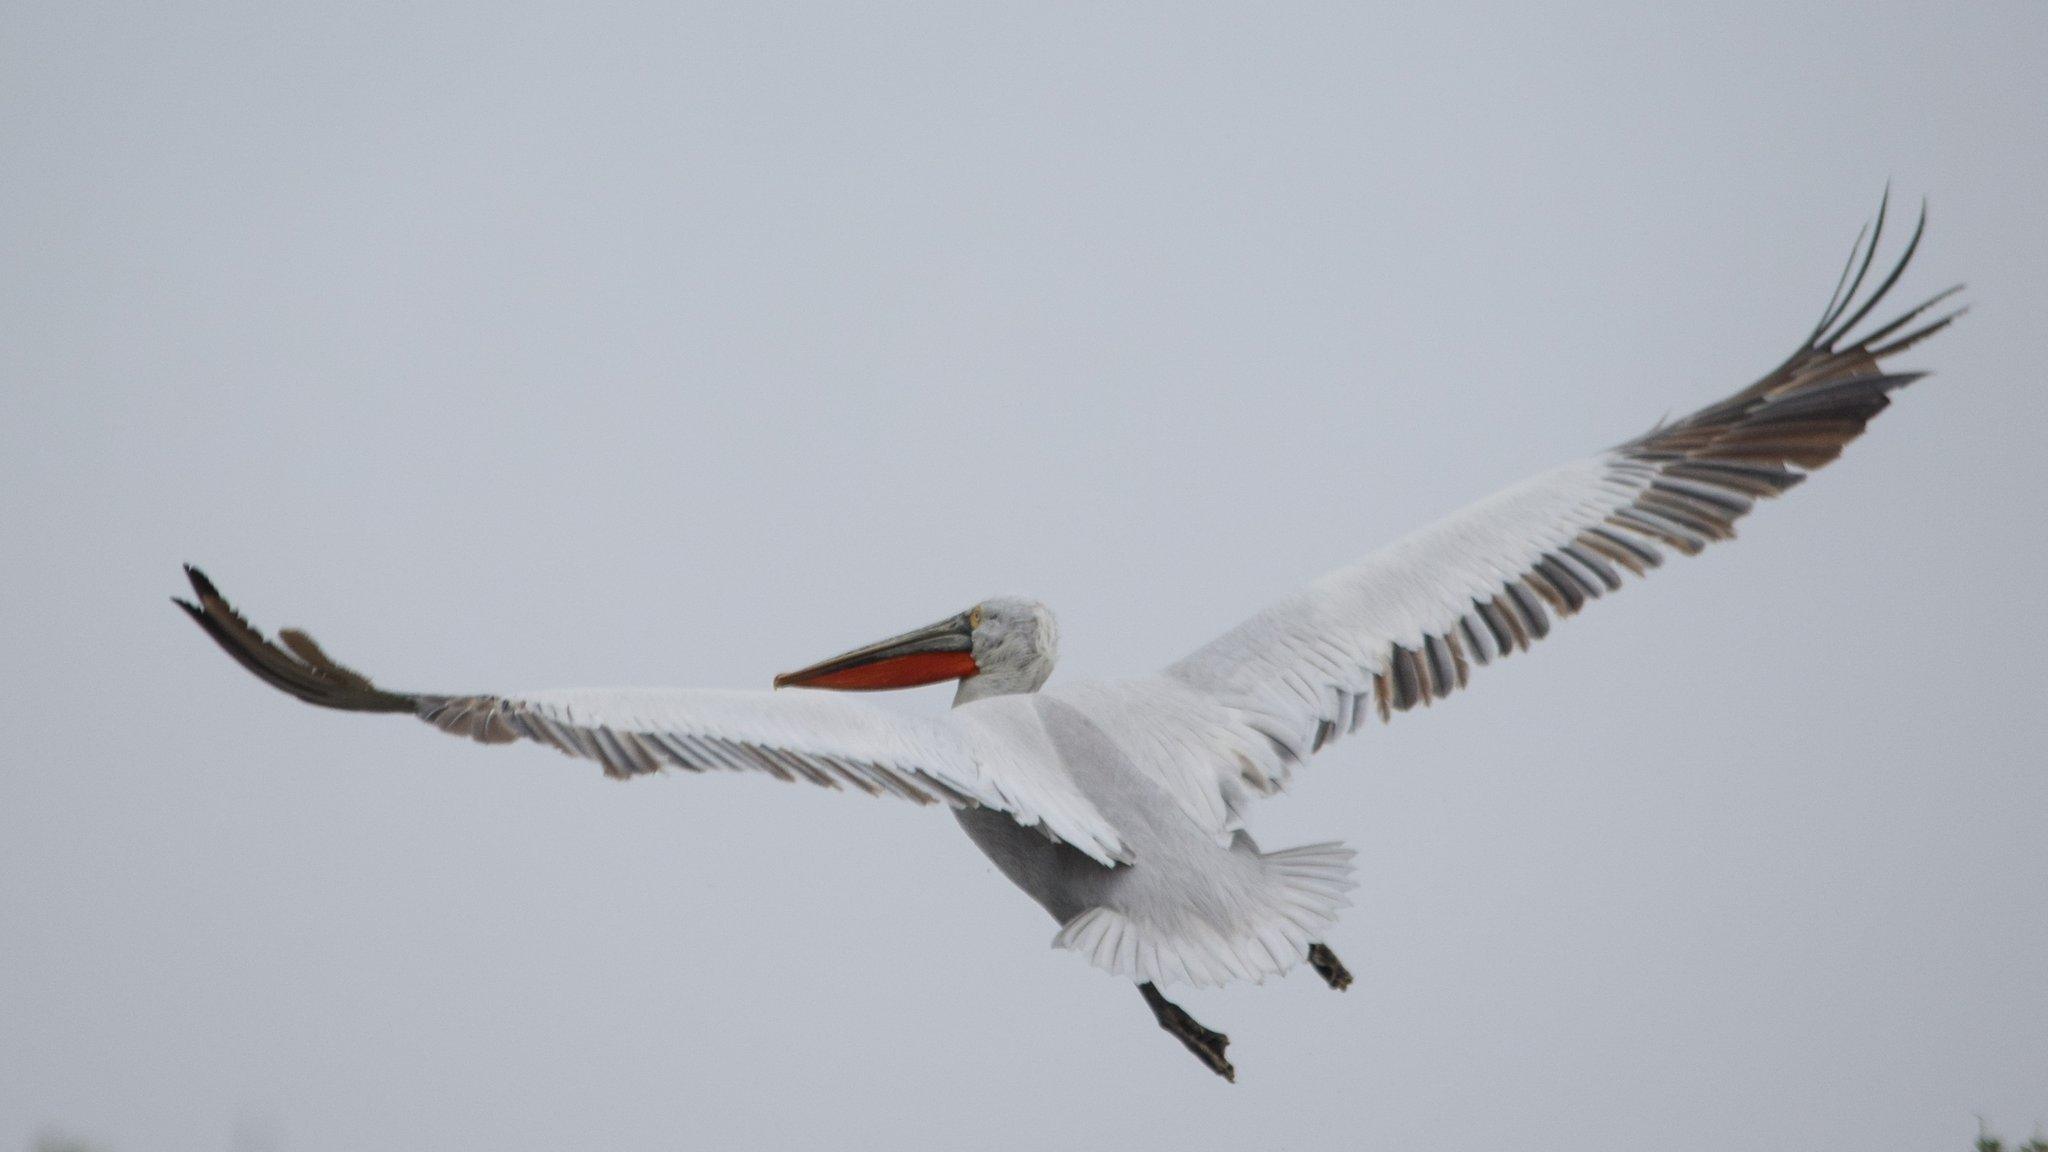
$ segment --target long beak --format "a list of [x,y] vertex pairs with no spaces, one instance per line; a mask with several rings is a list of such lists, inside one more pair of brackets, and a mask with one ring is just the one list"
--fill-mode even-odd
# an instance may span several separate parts
[[906,688],[973,676],[979,671],[971,653],[973,624],[969,612],[774,678],[774,688],[797,686],[848,691],[868,691]]

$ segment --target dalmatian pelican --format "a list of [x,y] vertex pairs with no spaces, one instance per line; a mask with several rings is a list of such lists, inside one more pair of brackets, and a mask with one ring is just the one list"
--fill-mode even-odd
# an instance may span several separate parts
[[[1910,262],[1926,225],[1925,205],[1902,256],[1864,293],[1884,229],[1885,207],[1858,238],[1818,324],[1788,358],[1745,389],[1627,441],[1514,484],[1306,586],[1155,673],[1122,680],[1051,683],[1059,636],[1052,612],[1032,599],[996,596],[942,620],[777,677],[772,691],[617,689],[462,695],[387,690],[332,659],[304,632],[283,629],[273,641],[247,623],[197,568],[186,569],[196,598],[176,602],[233,658],[272,687],[326,709],[407,714],[486,745],[529,740],[593,762],[616,779],[667,770],[745,772],[948,807],[978,848],[1059,923],[1054,943],[1135,984],[1160,1025],[1220,1077],[1235,1080],[1224,1035],[1204,1027],[1159,990],[1177,981],[1203,986],[1281,976],[1305,961],[1335,990],[1352,979],[1326,941],[1353,886],[1350,850],[1335,842],[1264,851],[1246,829],[1254,800],[1285,788],[1295,770],[1332,740],[1464,689],[1475,672],[1548,636],[1552,628],[1665,560],[1729,538],[1758,500],[1778,496],[1830,461],[1920,373],[1888,371],[1884,362],[1947,326],[1962,310],[1922,319],[1955,288],[1855,336]],[[942,718],[903,714],[843,695],[957,681],[954,707]]]

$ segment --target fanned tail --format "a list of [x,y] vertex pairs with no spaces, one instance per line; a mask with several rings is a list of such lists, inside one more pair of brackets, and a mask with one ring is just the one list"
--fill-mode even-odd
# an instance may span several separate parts
[[1345,894],[1356,886],[1351,863],[1355,851],[1333,841],[1256,854],[1262,881],[1256,891],[1257,905],[1239,910],[1246,919],[1227,933],[1202,920],[1186,920],[1173,924],[1147,922],[1105,905],[1091,908],[1070,919],[1055,936],[1053,946],[1078,952],[1099,968],[1141,983],[1221,986],[1235,979],[1262,983],[1266,977],[1283,975],[1306,959],[1309,950],[1335,923],[1341,910],[1350,904]]

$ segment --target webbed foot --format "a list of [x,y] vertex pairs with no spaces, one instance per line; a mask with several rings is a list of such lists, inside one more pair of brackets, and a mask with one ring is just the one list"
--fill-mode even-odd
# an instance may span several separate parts
[[1186,1048],[1215,1073],[1234,1084],[1235,1069],[1224,1054],[1229,1041],[1227,1036],[1204,1027],[1179,1006],[1166,999],[1151,982],[1139,984],[1139,990],[1162,1028],[1180,1040]]
[[1332,989],[1342,992],[1352,984],[1352,976],[1333,951],[1321,943],[1311,943],[1306,959]]

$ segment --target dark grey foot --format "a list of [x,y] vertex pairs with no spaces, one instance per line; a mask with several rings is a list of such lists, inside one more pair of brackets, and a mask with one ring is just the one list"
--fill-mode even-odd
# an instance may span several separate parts
[[1203,1027],[1181,1008],[1164,997],[1152,983],[1139,984],[1139,990],[1162,1028],[1179,1039],[1185,1047],[1215,1073],[1234,1084],[1235,1070],[1224,1054],[1229,1041],[1228,1037]]
[[1312,943],[1308,951],[1307,960],[1333,990],[1343,991],[1352,984],[1352,976],[1332,950],[1322,943]]

